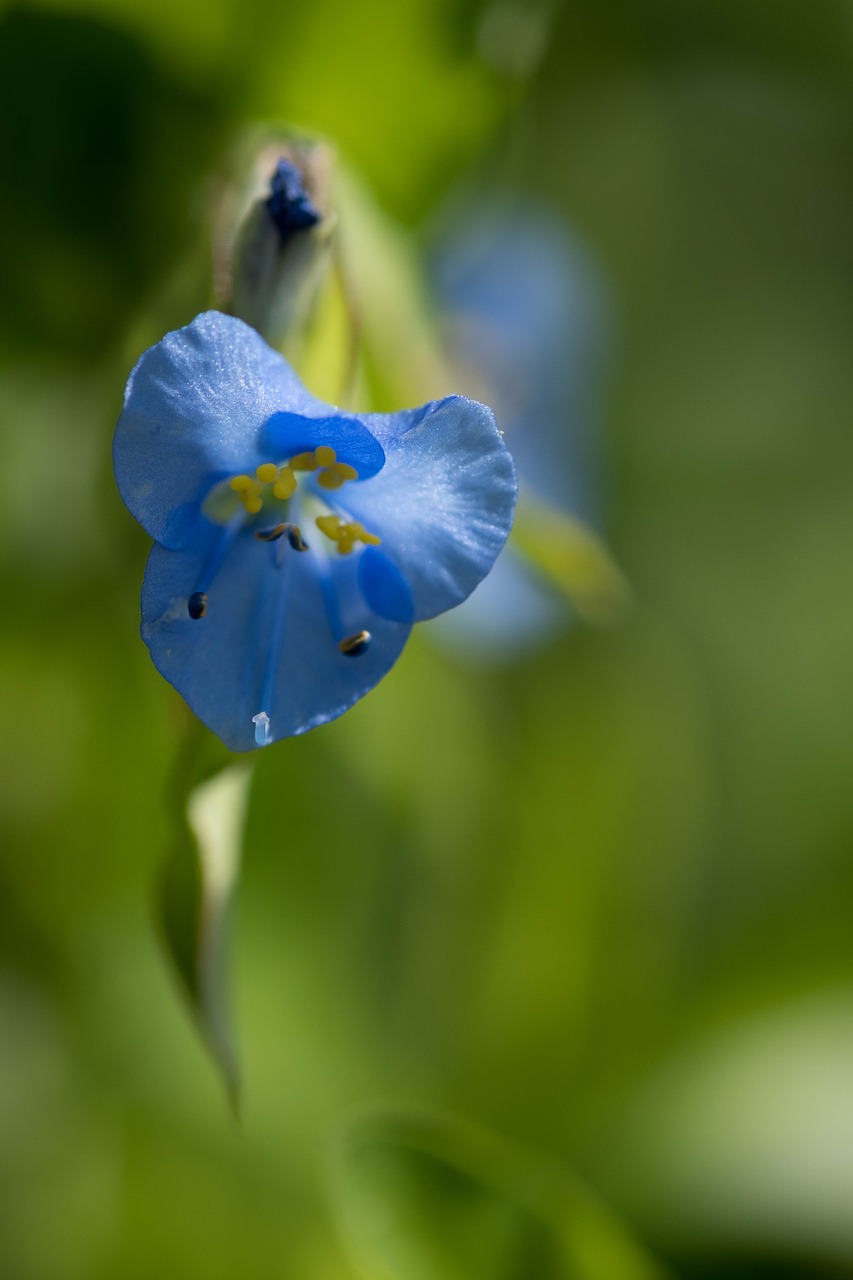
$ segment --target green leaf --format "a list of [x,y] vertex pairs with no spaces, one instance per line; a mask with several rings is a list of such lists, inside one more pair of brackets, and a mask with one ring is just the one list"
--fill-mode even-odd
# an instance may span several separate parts
[[629,583],[612,558],[603,541],[584,523],[542,500],[527,490],[521,490],[511,540],[516,549],[522,553],[549,583],[567,598],[584,621],[598,625],[611,625],[621,622],[632,608],[633,596]]
[[216,765],[196,759],[186,775],[196,783],[187,787],[177,815],[177,839],[159,882],[157,905],[166,948],[201,1033],[223,1077],[229,1100],[236,1114],[238,1110],[240,1078],[227,997],[227,953],[229,909],[239,870],[243,831],[252,768],[249,764]]
[[373,1280],[563,1280],[662,1280],[666,1273],[620,1221],[570,1170],[549,1156],[518,1145],[456,1117],[383,1109],[348,1123],[338,1142],[333,1192],[344,1241],[360,1274]]

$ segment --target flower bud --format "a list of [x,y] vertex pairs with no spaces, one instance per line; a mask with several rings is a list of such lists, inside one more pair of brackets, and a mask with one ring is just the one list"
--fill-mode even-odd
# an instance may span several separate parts
[[266,140],[254,153],[241,201],[232,192],[226,206],[217,246],[216,289],[219,306],[251,325],[274,347],[292,349],[302,335],[331,261],[335,218],[331,205],[334,154],[324,143]]

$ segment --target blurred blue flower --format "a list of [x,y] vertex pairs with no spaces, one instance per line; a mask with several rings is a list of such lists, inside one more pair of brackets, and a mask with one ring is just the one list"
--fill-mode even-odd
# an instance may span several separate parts
[[[512,450],[524,496],[589,525],[597,524],[600,486],[597,470],[599,402],[608,328],[607,294],[596,262],[559,216],[527,197],[506,197],[488,206],[465,204],[452,210],[449,233],[441,238],[431,264],[432,291],[438,304],[455,378],[468,390],[487,397]],[[523,653],[565,628],[573,613],[566,597],[547,584],[512,542],[492,573],[461,610],[441,622],[442,637],[478,655],[502,658]]]
[[154,539],[142,590],[142,633],[156,665],[198,715],[232,750],[244,750],[311,729],[342,714],[377,683],[399,657],[413,622],[439,614],[462,601],[489,571],[510,530],[516,495],[515,470],[488,407],[456,395],[396,414],[351,415],[314,399],[286,362],[251,327],[233,317],[210,311],[145,352],[130,375],[113,446],[118,489],[130,511]]

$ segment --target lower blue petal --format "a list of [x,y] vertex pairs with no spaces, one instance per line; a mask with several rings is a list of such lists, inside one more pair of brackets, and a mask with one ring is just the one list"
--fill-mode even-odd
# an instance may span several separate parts
[[[356,588],[356,557],[331,557],[324,572],[319,572],[316,553],[301,553],[260,542],[248,533],[240,533],[209,590],[206,616],[194,621],[187,613],[187,598],[195,589],[210,549],[202,546],[192,552],[170,551],[156,544],[150,554],[142,592],[142,635],[161,674],[179,691],[193,711],[234,751],[252,750],[256,745],[253,716],[264,710],[270,718],[270,741],[301,733],[338,717],[378,683],[400,656],[411,626],[378,616]],[[276,648],[269,706],[261,706],[263,688],[270,685],[268,667],[280,598],[284,606],[280,642]],[[364,629],[373,637],[367,650],[355,658],[341,652],[338,641]],[[284,567],[274,567],[278,556]]]

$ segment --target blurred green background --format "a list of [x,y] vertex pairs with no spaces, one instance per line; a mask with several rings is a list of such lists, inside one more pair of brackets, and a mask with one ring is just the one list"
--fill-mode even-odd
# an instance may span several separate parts
[[[853,10],[846,0],[568,0],[561,5],[505,0],[314,0],[307,6],[256,0],[61,0],[0,10],[0,561],[3,571],[0,910],[0,1275],[5,1280],[355,1280],[627,1279],[653,1274],[620,1231],[684,1277],[853,1276],[853,913],[851,393],[853,389]],[[138,592],[148,544],[113,490],[108,448],[127,373],[141,349],[206,306],[209,210],[220,169],[242,126],[278,119],[330,136],[388,213],[416,237],[460,182],[487,190],[496,172],[561,209],[611,277],[616,335],[604,415],[606,537],[637,594],[632,618],[607,632],[577,626],[524,663],[485,667],[447,655],[423,628],[385,683],[338,723],[260,754],[234,922],[234,1007],[246,1081],[243,1124],[230,1121],[219,1082],[175,990],[152,928],[152,887],[170,840],[165,795],[184,716],[137,637]],[[581,1261],[555,1242],[562,1230],[583,1243]]]

